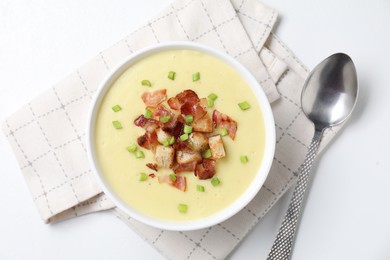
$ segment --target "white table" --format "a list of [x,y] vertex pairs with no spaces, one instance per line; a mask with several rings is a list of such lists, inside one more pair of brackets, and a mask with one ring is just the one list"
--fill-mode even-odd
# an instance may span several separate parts
[[[279,10],[281,20],[276,33],[310,69],[323,59],[334,52],[346,52],[354,59],[360,78],[360,97],[355,112],[346,127],[319,159],[314,168],[315,174],[300,227],[292,259],[306,260],[337,259],[390,259],[390,187],[390,53],[390,2],[386,0],[338,0],[304,1],[263,0],[267,4]],[[30,100],[58,81],[99,52],[115,43],[166,7],[172,0],[155,0],[133,1],[117,0],[85,1],[1,0],[0,5],[0,120],[4,119]],[[0,203],[1,207],[0,236],[0,259],[162,259],[161,255],[140,238],[122,222],[107,212],[91,214],[53,225],[43,224],[35,208],[15,159],[4,136],[0,134]],[[290,192],[276,205],[232,254],[231,259],[265,259],[286,209]]]

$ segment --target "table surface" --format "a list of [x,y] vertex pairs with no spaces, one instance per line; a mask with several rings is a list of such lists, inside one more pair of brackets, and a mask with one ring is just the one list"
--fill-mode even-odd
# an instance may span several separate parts
[[[390,58],[388,49],[390,45],[390,1],[384,0],[337,0],[305,1],[263,0],[264,3],[277,9],[280,15],[276,33],[310,69],[327,56],[336,52],[345,52],[351,56],[357,67],[360,85],[359,101],[352,117],[343,130],[318,159],[314,167],[315,172],[300,225],[292,259],[308,260],[335,259],[390,259],[390,207],[388,201],[390,197],[390,135],[388,131],[390,127]],[[171,0],[153,0],[133,1],[115,0],[87,1],[1,0],[0,5],[0,121],[5,119],[23,105],[47,89],[102,50],[111,46],[170,4]],[[105,212],[91,214],[52,225],[46,225],[40,219],[18,166],[4,135],[0,135],[0,203],[1,207],[0,236],[0,259],[164,259],[160,254],[112,214]],[[287,207],[291,190],[267,214],[231,255],[230,259],[265,259]]]

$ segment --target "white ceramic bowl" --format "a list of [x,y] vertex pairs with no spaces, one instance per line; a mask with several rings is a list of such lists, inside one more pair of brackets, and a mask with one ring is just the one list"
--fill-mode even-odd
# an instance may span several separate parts
[[[259,84],[250,72],[246,68],[233,58],[222,52],[206,46],[189,42],[170,42],[143,49],[130,56],[121,64],[112,70],[100,86],[92,103],[88,118],[87,133],[87,148],[89,161],[93,172],[105,194],[108,196],[115,205],[131,217],[143,223],[160,229],[181,231],[194,230],[208,227],[219,223],[231,217],[245,207],[255,196],[259,191],[263,184],[269,172],[273,160],[275,147],[275,132],[273,115],[267,98]],[[183,222],[168,221],[153,218],[145,215],[134,209],[119,198],[108,184],[105,179],[99,167],[95,152],[94,133],[97,114],[102,101],[110,87],[121,74],[138,61],[148,56],[158,52],[169,50],[177,50],[180,49],[195,50],[215,57],[234,68],[248,83],[257,99],[262,112],[265,123],[266,139],[263,161],[254,180],[242,195],[231,204],[219,212],[206,218]]]

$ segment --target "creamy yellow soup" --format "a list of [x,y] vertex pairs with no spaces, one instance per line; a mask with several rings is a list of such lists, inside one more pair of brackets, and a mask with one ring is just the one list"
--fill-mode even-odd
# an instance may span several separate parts
[[[212,56],[192,50],[170,50],[151,55],[139,61],[124,72],[110,88],[103,100],[97,116],[95,138],[96,150],[99,166],[106,180],[112,189],[123,201],[141,213],[161,220],[183,221],[194,220],[207,217],[225,208],[241,196],[253,180],[259,168],[263,158],[265,139],[265,129],[264,120],[257,100],[245,80],[227,64]],[[215,109],[229,116],[237,122],[238,128],[234,141],[228,135],[223,137],[226,156],[216,162],[216,176],[220,181],[219,186],[213,186],[209,180],[200,180],[191,172],[181,174],[187,178],[187,188],[184,192],[166,183],[159,183],[157,176],[171,174],[172,169],[160,169],[156,173],[145,165],[155,161],[153,153],[148,150],[137,147],[145,153],[145,158],[137,159],[134,154],[126,150],[126,147],[137,143],[137,138],[146,132],[142,128],[134,125],[133,120],[145,112],[145,105],[141,98],[143,92],[166,88],[168,98],[172,97],[186,89],[192,89],[198,94],[199,98],[207,97],[210,93],[214,93],[218,96],[213,107],[208,109],[209,115]],[[156,178],[148,177],[146,181],[139,181],[140,172],[156,174]],[[241,110],[237,103],[247,101],[251,106],[248,110]],[[188,210],[184,213],[178,211],[178,204],[186,204]],[[191,75],[196,72],[200,72],[200,80],[194,82]],[[117,129],[113,127],[112,121],[120,121],[123,128]],[[151,87],[142,86],[141,81],[147,79],[152,83]],[[169,71],[177,72],[173,81],[167,77]],[[239,160],[244,154],[249,158],[248,162],[244,163]],[[112,107],[116,105],[121,106],[122,110],[114,112]],[[197,190],[197,185],[205,186],[205,191],[201,192]]]

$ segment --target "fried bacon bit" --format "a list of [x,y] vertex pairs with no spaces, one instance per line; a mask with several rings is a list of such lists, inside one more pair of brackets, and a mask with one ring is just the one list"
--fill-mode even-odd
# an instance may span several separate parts
[[202,105],[198,102],[198,103],[187,102],[183,104],[180,109],[182,114],[185,115],[191,115],[194,117],[194,121],[198,120],[207,114],[207,110],[204,109]]
[[181,104],[188,102],[194,103],[198,103],[200,99],[199,98],[197,94],[192,90],[188,89],[189,90],[184,90],[184,91],[176,95],[176,97]]
[[142,99],[146,106],[151,107],[156,107],[161,103],[167,99],[166,90],[167,89],[160,89],[162,90],[157,90],[149,92],[144,92],[141,96]]
[[155,171],[158,171],[158,165],[155,163],[147,163],[146,166],[151,169]]
[[137,141],[138,145],[146,149],[150,150],[155,151],[156,148],[158,144],[159,144],[157,140],[157,136],[155,132],[146,132],[145,134],[137,138]]
[[197,162],[195,161],[192,162],[183,164],[175,164],[173,168],[174,173],[189,172],[194,172],[197,164]]
[[216,171],[215,169],[216,161],[212,159],[206,159],[204,158],[201,163],[197,164],[195,170],[194,174],[200,179],[209,179],[213,177],[215,175]]
[[157,176],[153,173],[152,173],[148,175],[149,177],[154,178]]
[[143,114],[141,114],[141,115],[137,117],[134,121],[134,123],[135,125],[140,127],[145,128],[146,125],[149,124],[155,124],[157,128],[158,126],[158,121],[157,121],[153,119],[149,119],[145,118]]
[[212,118],[215,127],[224,128],[228,131],[228,133],[232,140],[234,140],[237,129],[237,122],[228,116],[222,113],[217,110],[214,110]]
[[186,177],[178,175],[176,175],[176,180],[174,181],[173,182],[169,176],[170,175],[165,175],[161,176],[158,176],[158,179],[159,183],[167,183],[178,189],[182,191],[186,191]]

